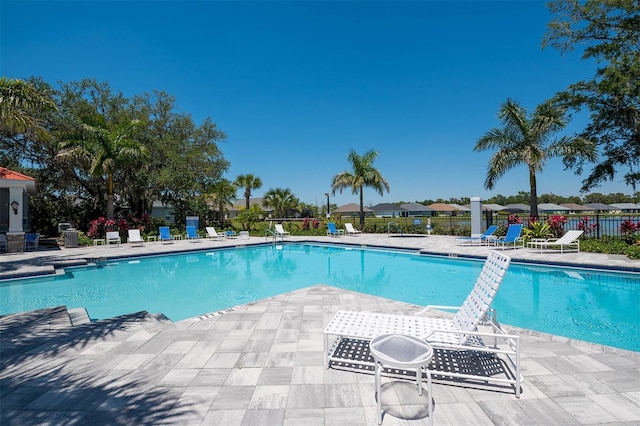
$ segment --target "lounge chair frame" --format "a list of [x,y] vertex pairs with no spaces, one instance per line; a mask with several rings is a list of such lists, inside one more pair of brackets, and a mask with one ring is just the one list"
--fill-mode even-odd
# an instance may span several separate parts
[[205,228],[207,233],[206,237],[216,239],[225,238],[225,235],[217,232],[214,227],[210,227],[212,226]]
[[191,241],[194,242],[200,239],[201,238],[197,233],[196,227],[192,225],[188,225],[190,226],[186,226],[186,239]]
[[499,227],[495,225],[491,225],[483,234],[477,236],[473,236],[461,237],[456,238],[456,244],[461,245],[473,245],[476,243],[479,245],[490,244],[497,238],[493,235]]
[[525,243],[524,239],[521,235],[523,226],[522,224],[510,224],[507,230],[507,234],[502,238],[498,238],[492,241],[495,247],[503,250],[508,248],[511,249],[524,248]]
[[274,234],[276,238],[279,237],[280,237],[282,241],[286,235],[290,235],[290,232],[289,232],[285,230],[284,229],[282,224],[274,224]]
[[105,239],[107,247],[108,246],[112,244],[117,244],[118,246],[120,245],[122,240],[118,231],[107,231]]
[[328,222],[327,225],[327,236],[337,237],[338,236],[343,235],[343,231],[339,229],[337,229],[336,224],[333,222]]
[[362,233],[363,232],[354,228],[352,223],[345,223],[345,231],[346,235],[357,235]]
[[159,234],[158,241],[163,242],[169,242],[173,243],[174,239],[170,232],[170,228],[167,226],[162,226],[160,227],[159,228]]
[[562,253],[569,251],[573,251],[580,252],[580,243],[578,238],[583,234],[584,230],[569,230],[560,238],[555,238],[543,240],[533,240],[527,244],[528,246],[534,249],[540,249],[540,253],[542,253],[544,249],[554,248],[560,248],[559,252]]
[[[368,351],[368,342],[377,336],[385,334],[402,334],[424,339],[435,349],[434,360],[430,369],[433,376],[454,379],[442,381],[447,384],[466,384],[484,386],[489,382],[513,389],[516,397],[520,397],[522,380],[520,361],[520,343],[519,336],[507,333],[498,322],[494,311],[490,310],[490,305],[510,262],[510,258],[493,250],[486,261],[474,288],[460,308],[441,306],[428,306],[413,315],[401,315],[339,310],[324,330],[325,369],[331,367],[351,369],[358,371],[373,371],[373,360]],[[492,372],[498,371],[505,376],[474,373],[461,368],[440,369],[437,358],[453,360],[442,364],[449,366],[464,364],[464,360],[477,359],[490,366]],[[436,318],[419,316],[431,309],[459,309],[453,319]],[[337,336],[331,345],[330,336]],[[485,342],[493,341],[488,346]]]
[[144,241],[142,237],[141,238],[140,230],[138,229],[130,229],[126,232],[128,232],[127,244],[132,245],[137,245],[144,246]]

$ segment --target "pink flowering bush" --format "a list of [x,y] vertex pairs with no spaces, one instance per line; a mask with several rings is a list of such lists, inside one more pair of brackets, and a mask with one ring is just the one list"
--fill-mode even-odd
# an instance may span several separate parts
[[585,216],[579,221],[577,225],[577,229],[583,231],[585,236],[590,236],[594,234],[599,228],[599,224],[595,223],[591,223],[591,219],[589,216]]
[[117,231],[123,234],[129,229],[138,229],[143,233],[150,223],[151,219],[150,215],[144,214],[140,219],[133,216],[129,216],[126,218],[122,218],[115,220],[109,220],[103,217],[100,217],[90,222],[88,231],[87,232],[87,236],[94,239],[103,237],[107,231]]
[[640,235],[636,236],[636,232],[640,232],[640,221],[636,223],[630,219],[626,219],[628,220],[623,221],[620,226],[620,230],[623,235],[623,239],[629,244],[634,244]]
[[555,238],[560,238],[564,233],[564,227],[567,221],[566,217],[561,215],[552,215],[547,221],[551,229],[554,234]]

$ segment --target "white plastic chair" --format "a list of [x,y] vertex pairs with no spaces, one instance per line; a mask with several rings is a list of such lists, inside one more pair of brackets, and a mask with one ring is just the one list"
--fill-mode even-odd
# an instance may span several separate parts
[[347,236],[348,235],[356,235],[362,233],[362,231],[355,229],[351,223],[345,223],[345,228]]
[[130,229],[129,228],[128,233],[127,243],[133,245],[138,244],[142,246],[144,245],[144,241],[141,236],[140,231],[139,229]]

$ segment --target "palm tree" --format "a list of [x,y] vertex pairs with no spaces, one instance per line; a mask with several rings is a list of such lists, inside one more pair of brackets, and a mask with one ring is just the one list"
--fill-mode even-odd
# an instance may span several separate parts
[[515,101],[508,99],[501,106],[498,112],[498,117],[503,121],[504,127],[492,129],[479,139],[475,146],[473,151],[496,150],[489,162],[485,184],[486,189],[493,189],[496,180],[518,165],[523,164],[527,166],[529,171],[531,217],[538,218],[536,173],[542,171],[547,159],[555,157],[563,157],[564,164],[568,166],[575,164],[578,159],[590,161],[595,161],[597,157],[596,145],[592,142],[582,138],[565,136],[558,139],[552,139],[552,134],[559,131],[565,127],[567,123],[565,119],[566,109],[550,101],[546,101],[536,107],[530,118],[526,110]]
[[224,208],[225,204],[230,204],[234,202],[236,197],[237,187],[234,183],[226,179],[222,179],[212,186],[212,191],[209,195],[214,201],[218,203],[218,220],[220,225],[222,226],[224,219]]
[[288,210],[296,209],[299,203],[299,201],[294,195],[289,188],[281,189],[283,188],[277,188],[275,189],[271,189],[265,193],[263,204],[264,206],[273,208],[275,216],[280,218],[284,217]]
[[244,194],[246,201],[246,208],[249,209],[250,203],[251,191],[254,189],[258,189],[262,186],[262,182],[260,178],[255,176],[252,174],[247,174],[245,175],[239,175],[236,179],[235,183],[237,186],[245,189]]
[[364,214],[363,187],[367,186],[375,189],[381,196],[386,188],[387,193],[391,190],[389,184],[381,174],[372,164],[378,156],[378,152],[373,150],[367,152],[361,156],[357,154],[355,150],[351,150],[347,158],[352,167],[352,171],[344,171],[334,176],[332,183],[332,194],[335,195],[336,190],[342,191],[345,188],[351,188],[353,194],[359,193],[360,207],[360,225],[364,226]]
[[85,162],[89,165],[89,173],[95,176],[107,176],[107,219],[113,219],[114,213],[114,173],[134,159],[148,156],[148,149],[134,138],[136,129],[140,124],[140,120],[131,120],[115,124],[107,123],[105,117],[100,114],[94,114],[83,119],[80,125],[80,139],[67,141],[62,144],[62,149],[58,156],[63,158],[68,157],[78,159]]
[[22,80],[3,77],[0,80],[0,132],[8,136],[13,136],[21,134],[28,134],[33,136],[37,139],[47,139],[49,135],[42,121],[34,115],[40,112],[44,112],[57,110],[56,104],[47,94],[40,91],[32,85]]

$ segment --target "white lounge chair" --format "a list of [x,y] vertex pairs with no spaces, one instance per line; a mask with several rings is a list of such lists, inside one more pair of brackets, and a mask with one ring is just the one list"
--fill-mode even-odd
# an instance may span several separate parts
[[285,236],[290,234],[290,232],[284,230],[283,225],[281,224],[274,224],[274,230],[276,237],[278,236],[284,239]]
[[209,238],[224,238],[225,236],[226,235],[217,233],[214,227],[207,227],[205,228],[207,233],[206,237]]
[[138,245],[144,246],[144,241],[141,236],[140,231],[139,229],[130,229],[129,228],[128,233],[127,243],[133,245],[140,244]]
[[[507,334],[498,323],[494,315],[489,315],[491,303],[510,263],[510,257],[492,250],[485,262],[472,291],[452,319],[419,316],[430,309],[457,309],[444,306],[428,306],[414,315],[401,315],[339,310],[323,331],[326,357],[325,367],[347,368],[352,367],[360,371],[365,367],[373,367],[372,357],[363,355],[362,348],[376,336],[388,334],[402,334],[426,340],[434,349],[434,367],[430,366],[433,376],[451,377],[456,382],[473,384],[491,382],[515,388],[515,395],[519,398],[521,390],[520,357],[519,336]],[[479,325],[491,326],[491,330],[486,332],[477,330]],[[338,336],[330,347],[329,336]],[[484,339],[493,341],[491,347],[485,344]]]
[[356,235],[362,233],[362,231],[355,229],[351,223],[345,223],[345,229],[346,235]]
[[120,245],[121,243],[121,238],[118,231],[108,231],[106,234],[106,238],[105,238],[107,246],[111,244],[115,244]]
[[583,234],[584,230],[568,230],[561,238],[557,239],[535,240],[528,243],[529,247],[536,249],[539,248],[541,253],[542,253],[544,249],[553,248],[560,248],[560,253],[563,253],[567,251],[580,251],[579,237]]

